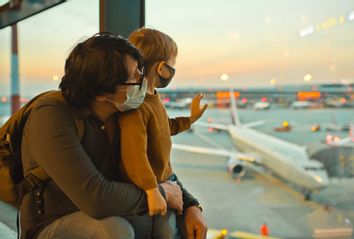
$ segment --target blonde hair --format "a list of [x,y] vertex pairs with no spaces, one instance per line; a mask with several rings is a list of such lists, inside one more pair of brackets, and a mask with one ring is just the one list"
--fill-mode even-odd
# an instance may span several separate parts
[[171,37],[164,33],[160,31],[154,29],[148,28],[140,28],[131,33],[128,39],[133,45],[139,49],[143,56],[147,73],[151,70],[151,68],[155,62],[160,61],[166,61],[172,58],[177,56],[177,45]]

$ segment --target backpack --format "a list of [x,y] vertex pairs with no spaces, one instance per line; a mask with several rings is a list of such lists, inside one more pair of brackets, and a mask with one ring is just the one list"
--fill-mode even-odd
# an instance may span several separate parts
[[[0,200],[18,206],[21,202],[23,196],[33,188],[37,186],[39,182],[47,182],[50,178],[42,168],[38,167],[31,170],[29,175],[24,176],[21,155],[21,148],[22,136],[25,124],[32,109],[40,99],[45,97],[50,99],[54,99],[67,104],[63,96],[61,91],[49,91],[38,95],[31,100],[8,119],[6,123],[0,128]],[[74,110],[70,110],[74,117],[78,136],[81,142],[84,132],[84,123],[82,119],[78,117]]]

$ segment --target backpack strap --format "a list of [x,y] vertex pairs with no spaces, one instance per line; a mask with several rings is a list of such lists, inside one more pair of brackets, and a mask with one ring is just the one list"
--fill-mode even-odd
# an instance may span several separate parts
[[21,202],[23,198],[23,196],[29,192],[34,192],[34,196],[36,201],[36,209],[38,214],[40,215],[44,214],[45,210],[45,207],[43,193],[45,189],[46,185],[50,178],[42,168],[38,167],[34,169],[24,178],[24,180],[20,183],[19,198],[21,204]]
[[40,167],[37,167],[35,168],[31,170],[30,169],[30,174],[31,174],[37,177],[39,180],[44,181],[48,181],[50,178],[48,174]]

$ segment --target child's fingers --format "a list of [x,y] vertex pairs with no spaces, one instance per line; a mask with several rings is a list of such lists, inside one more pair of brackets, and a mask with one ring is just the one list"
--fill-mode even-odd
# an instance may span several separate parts
[[205,109],[206,110],[208,106],[208,104],[204,104],[206,105],[203,105],[202,111],[204,114]]
[[154,211],[153,210],[149,210],[149,214],[148,212],[149,216],[153,216],[154,215]]
[[160,214],[163,216],[167,213],[167,207],[165,207],[161,212]]
[[200,93],[198,97],[198,103],[200,104],[201,99],[204,98],[204,94],[202,93]]
[[201,100],[204,96],[204,94],[202,93],[200,93],[196,95],[195,96],[193,100],[195,103],[199,104]]

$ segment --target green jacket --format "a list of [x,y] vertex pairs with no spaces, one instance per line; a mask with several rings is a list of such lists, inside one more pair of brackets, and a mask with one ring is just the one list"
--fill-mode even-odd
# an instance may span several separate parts
[[[94,218],[103,218],[113,216],[121,216],[147,213],[147,204],[145,192],[134,185],[120,182],[119,162],[120,154],[120,142],[118,128],[113,144],[109,142],[103,123],[88,110],[80,110],[78,114],[84,122],[85,126],[83,137],[80,141],[76,128],[74,119],[69,107],[62,102],[52,99],[41,99],[33,109],[25,125],[22,143],[22,156],[24,175],[28,174],[29,170],[38,166],[44,169],[51,179],[46,184],[43,195],[44,199],[45,213],[41,215],[37,213],[36,201],[33,193],[28,193],[23,199],[20,210],[21,239],[33,238],[41,229],[56,219],[79,210]],[[184,208],[198,204],[197,200],[182,187],[183,194]]]

